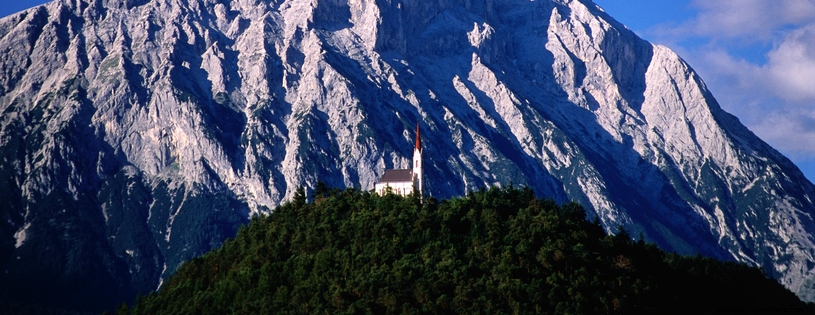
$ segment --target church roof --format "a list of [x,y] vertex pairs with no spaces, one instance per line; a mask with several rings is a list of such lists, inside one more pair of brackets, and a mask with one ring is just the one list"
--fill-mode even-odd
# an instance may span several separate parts
[[385,183],[406,182],[413,182],[413,173],[411,169],[393,169],[391,170],[385,170],[385,172],[377,183]]

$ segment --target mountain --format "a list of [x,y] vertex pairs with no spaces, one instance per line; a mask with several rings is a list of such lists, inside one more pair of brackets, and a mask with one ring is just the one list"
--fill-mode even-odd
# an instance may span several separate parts
[[815,300],[815,188],[789,160],[762,141],[719,105],[698,75],[674,52],[641,39],[589,1],[545,0],[288,0],[60,0],[0,19],[0,201],[0,265],[4,266],[0,300],[74,308],[106,308],[155,289],[185,261],[213,249],[256,214],[267,212],[292,197],[299,186],[313,189],[320,180],[333,187],[371,188],[385,169],[410,165],[413,125],[421,123],[426,194],[442,198],[493,185],[524,185],[559,202],[578,201],[611,232],[621,226],[669,251],[739,261],[758,266],[807,301]]

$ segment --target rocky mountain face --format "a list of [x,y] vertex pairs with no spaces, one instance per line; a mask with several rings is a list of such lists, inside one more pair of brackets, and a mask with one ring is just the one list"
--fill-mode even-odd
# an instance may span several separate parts
[[760,266],[804,299],[815,300],[815,186],[787,159],[722,110],[697,74],[674,51],[643,41],[588,0],[59,0],[0,20],[0,267],[0,301],[95,309],[108,308],[154,289],[184,261],[216,247],[254,214],[267,212],[293,195],[298,186],[314,187],[319,180],[336,187],[371,188],[386,168],[409,166],[415,122],[422,127],[426,195],[446,198],[491,185],[524,185],[557,201],[579,201],[612,232],[621,226],[668,250],[741,261]]

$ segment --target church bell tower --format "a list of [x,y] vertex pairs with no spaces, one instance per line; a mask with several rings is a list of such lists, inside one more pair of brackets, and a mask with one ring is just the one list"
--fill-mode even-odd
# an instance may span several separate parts
[[422,188],[423,177],[422,176],[422,153],[420,131],[419,124],[417,121],[416,130],[416,134],[415,147],[413,157],[413,167],[412,171],[413,173],[413,177],[414,189],[421,195],[423,191]]

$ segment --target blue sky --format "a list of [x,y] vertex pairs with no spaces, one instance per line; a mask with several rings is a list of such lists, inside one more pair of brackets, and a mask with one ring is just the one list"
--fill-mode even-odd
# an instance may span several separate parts
[[[815,0],[593,0],[613,17],[649,41],[670,47],[686,60],[701,76],[724,109],[735,115],[756,134],[795,162],[811,181],[815,181]],[[42,0],[0,0],[0,17],[47,2]]]
[[48,2],[43,0],[0,0],[0,17],[4,17],[23,10]]

